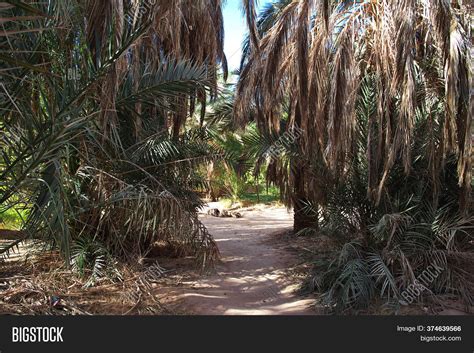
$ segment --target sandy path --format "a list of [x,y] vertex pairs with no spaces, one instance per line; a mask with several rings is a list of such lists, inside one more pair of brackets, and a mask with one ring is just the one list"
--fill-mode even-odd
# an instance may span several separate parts
[[291,283],[291,279],[285,276],[285,269],[295,264],[295,258],[283,249],[277,249],[269,234],[291,228],[292,222],[292,216],[282,207],[262,210],[242,212],[244,217],[239,219],[233,218],[218,218],[206,215],[200,216],[203,222],[216,239],[222,256],[221,263],[217,265],[217,273],[200,278],[197,282],[185,284],[180,295],[180,306],[190,314],[217,315],[304,315],[314,313],[310,307],[312,300],[299,298],[293,293],[296,283]]

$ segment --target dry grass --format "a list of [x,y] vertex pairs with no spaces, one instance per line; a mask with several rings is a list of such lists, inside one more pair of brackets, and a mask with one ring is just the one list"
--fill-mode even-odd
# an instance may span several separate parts
[[[65,268],[64,263],[57,252],[43,253],[32,258],[25,258],[20,247],[20,254],[13,255],[10,259],[0,264],[0,314],[27,315],[150,315],[177,314],[178,312],[170,309],[162,304],[161,300],[172,302],[160,293],[159,288],[176,282],[175,278],[168,277],[166,273],[162,276],[151,278],[146,272],[150,265],[132,264],[119,264],[117,268],[121,274],[122,279],[101,279],[91,287],[85,287],[86,280],[81,278],[75,273]],[[170,267],[173,263],[173,259],[167,259]]]

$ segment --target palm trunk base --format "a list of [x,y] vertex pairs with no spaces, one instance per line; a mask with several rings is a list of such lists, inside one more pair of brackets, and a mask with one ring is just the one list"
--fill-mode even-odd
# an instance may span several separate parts
[[307,214],[306,213],[304,209],[304,203],[305,202],[302,201],[295,203],[294,212],[294,232],[296,233],[306,228],[318,228],[318,224],[317,220]]

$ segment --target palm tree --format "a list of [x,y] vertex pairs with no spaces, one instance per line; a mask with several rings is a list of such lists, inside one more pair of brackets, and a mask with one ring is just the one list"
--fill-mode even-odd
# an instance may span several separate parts
[[468,306],[473,304],[474,277],[464,269],[472,265],[473,217],[471,191],[471,106],[469,88],[472,73],[470,65],[470,18],[465,7],[456,1],[433,0],[375,1],[276,1],[265,7],[260,18],[256,17],[254,0],[244,0],[250,36],[244,48],[244,56],[234,103],[235,122],[244,125],[251,119],[255,120],[262,136],[278,135],[299,128],[304,132],[290,152],[272,163],[277,166],[270,178],[281,185],[287,204],[295,209],[294,229],[300,234],[327,234],[339,245],[327,262],[315,267],[310,283],[312,288],[325,293],[330,308],[343,309],[365,307],[376,293],[399,305],[404,290],[431,264],[443,271],[431,285],[432,294],[453,293],[460,295]]
[[412,171],[416,121],[418,116],[423,113],[431,126],[432,141],[428,143],[425,153],[431,157],[429,179],[436,195],[440,189],[440,178],[450,155],[457,160],[457,176],[460,188],[459,199],[463,209],[467,209],[471,186],[471,158],[469,82],[469,18],[464,8],[456,2],[407,0],[401,2],[379,1],[374,2],[292,1],[275,1],[265,9],[260,20],[256,21],[254,0],[244,0],[250,35],[245,52],[236,99],[235,112],[238,121],[245,122],[249,108],[257,112],[256,117],[261,130],[278,132],[281,127],[279,120],[283,111],[289,112],[287,129],[301,128],[304,132],[299,144],[300,158],[291,165],[291,177],[287,179],[293,194],[286,200],[295,207],[295,230],[305,227],[306,220],[301,211],[308,200],[321,204],[324,200],[324,184],[310,172],[312,163],[319,160],[318,169],[324,168],[334,178],[344,178],[353,160],[354,148],[362,140],[358,132],[357,99],[363,80],[370,76],[375,77],[376,95],[376,108],[364,123],[369,130],[369,140],[365,149],[368,165],[367,194],[369,199],[378,204],[387,196],[386,184],[392,169],[400,162],[407,176]]
[[[16,2],[1,8],[3,28],[0,59],[2,63],[1,123],[0,202],[1,211],[13,207],[29,208],[29,216],[24,228],[25,236],[41,237],[60,248],[68,261],[71,257],[71,244],[86,237],[100,242],[111,254],[133,258],[148,251],[151,244],[158,239],[174,242],[195,252],[205,264],[217,256],[217,249],[211,237],[196,218],[196,208],[201,203],[193,191],[202,181],[194,171],[195,166],[219,157],[206,141],[206,133],[185,130],[185,122],[199,105],[204,113],[207,101],[217,96],[217,72],[219,64],[227,72],[223,46],[223,27],[220,0],[126,1],[51,1],[42,3]],[[1,250],[4,254],[18,243],[20,239]]]

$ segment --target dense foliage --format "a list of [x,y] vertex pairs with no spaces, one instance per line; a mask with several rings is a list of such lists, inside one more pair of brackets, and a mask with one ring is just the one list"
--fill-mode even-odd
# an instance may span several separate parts
[[[236,86],[221,84],[228,77],[223,45],[223,21],[220,0],[179,0],[57,1],[0,3],[2,30],[0,45],[0,214],[10,214],[16,209],[25,219],[22,225],[23,236],[0,249],[4,255],[28,236],[60,250],[65,260],[81,273],[88,268],[91,280],[110,269],[116,258],[133,259],[146,255],[158,240],[174,244],[183,254],[193,254],[204,267],[218,257],[217,245],[196,216],[203,190],[213,199],[224,195],[236,200],[261,179],[278,187],[285,205],[294,209],[296,236],[329,236],[338,247],[328,250],[328,256],[317,260],[308,281],[309,287],[322,293],[329,308],[341,311],[366,307],[373,299],[382,298],[395,306],[424,298],[410,290],[416,282],[418,291],[436,297],[447,293],[460,296],[468,306],[474,303],[474,223],[472,195],[472,135],[470,89],[472,83],[470,10],[459,1],[435,0],[372,1],[280,0],[267,3],[259,15],[255,0],[242,0],[249,30]],[[431,280],[418,285],[430,267],[438,270]]]
[[430,264],[442,269],[442,273],[425,286],[424,291],[432,294],[459,293],[468,305],[472,305],[474,289],[473,264],[473,231],[471,123],[469,85],[471,81],[470,52],[470,10],[456,1],[311,1],[275,1],[265,6],[258,17],[255,12],[255,1],[247,0],[245,5],[250,35],[246,42],[234,108],[236,122],[242,124],[255,119],[261,135],[269,136],[299,129],[303,131],[301,138],[289,145],[279,159],[270,159],[269,179],[281,187],[284,198],[295,210],[295,230],[300,234],[327,234],[341,245],[323,265],[319,260],[312,281],[313,287],[325,293],[330,308],[343,309],[364,306],[377,295],[400,301],[405,291]]
[[[0,205],[2,213],[10,209],[28,209],[28,216],[23,225],[24,236],[43,240],[61,250],[66,260],[94,264],[94,243],[101,253],[132,259],[145,255],[155,241],[164,240],[195,254],[204,265],[216,258],[217,249],[212,238],[196,217],[196,208],[202,203],[194,190],[205,181],[195,170],[197,165],[220,158],[221,153],[210,146],[208,132],[198,125],[190,130],[184,124],[199,106],[204,115],[207,100],[214,99],[217,93],[217,72],[219,63],[225,64],[221,7],[220,1],[184,1],[81,1],[13,2],[1,6],[3,29],[0,58],[2,75],[0,102],[1,116]],[[23,237],[0,250],[7,254]],[[86,262],[80,254],[90,248],[91,259]]]

